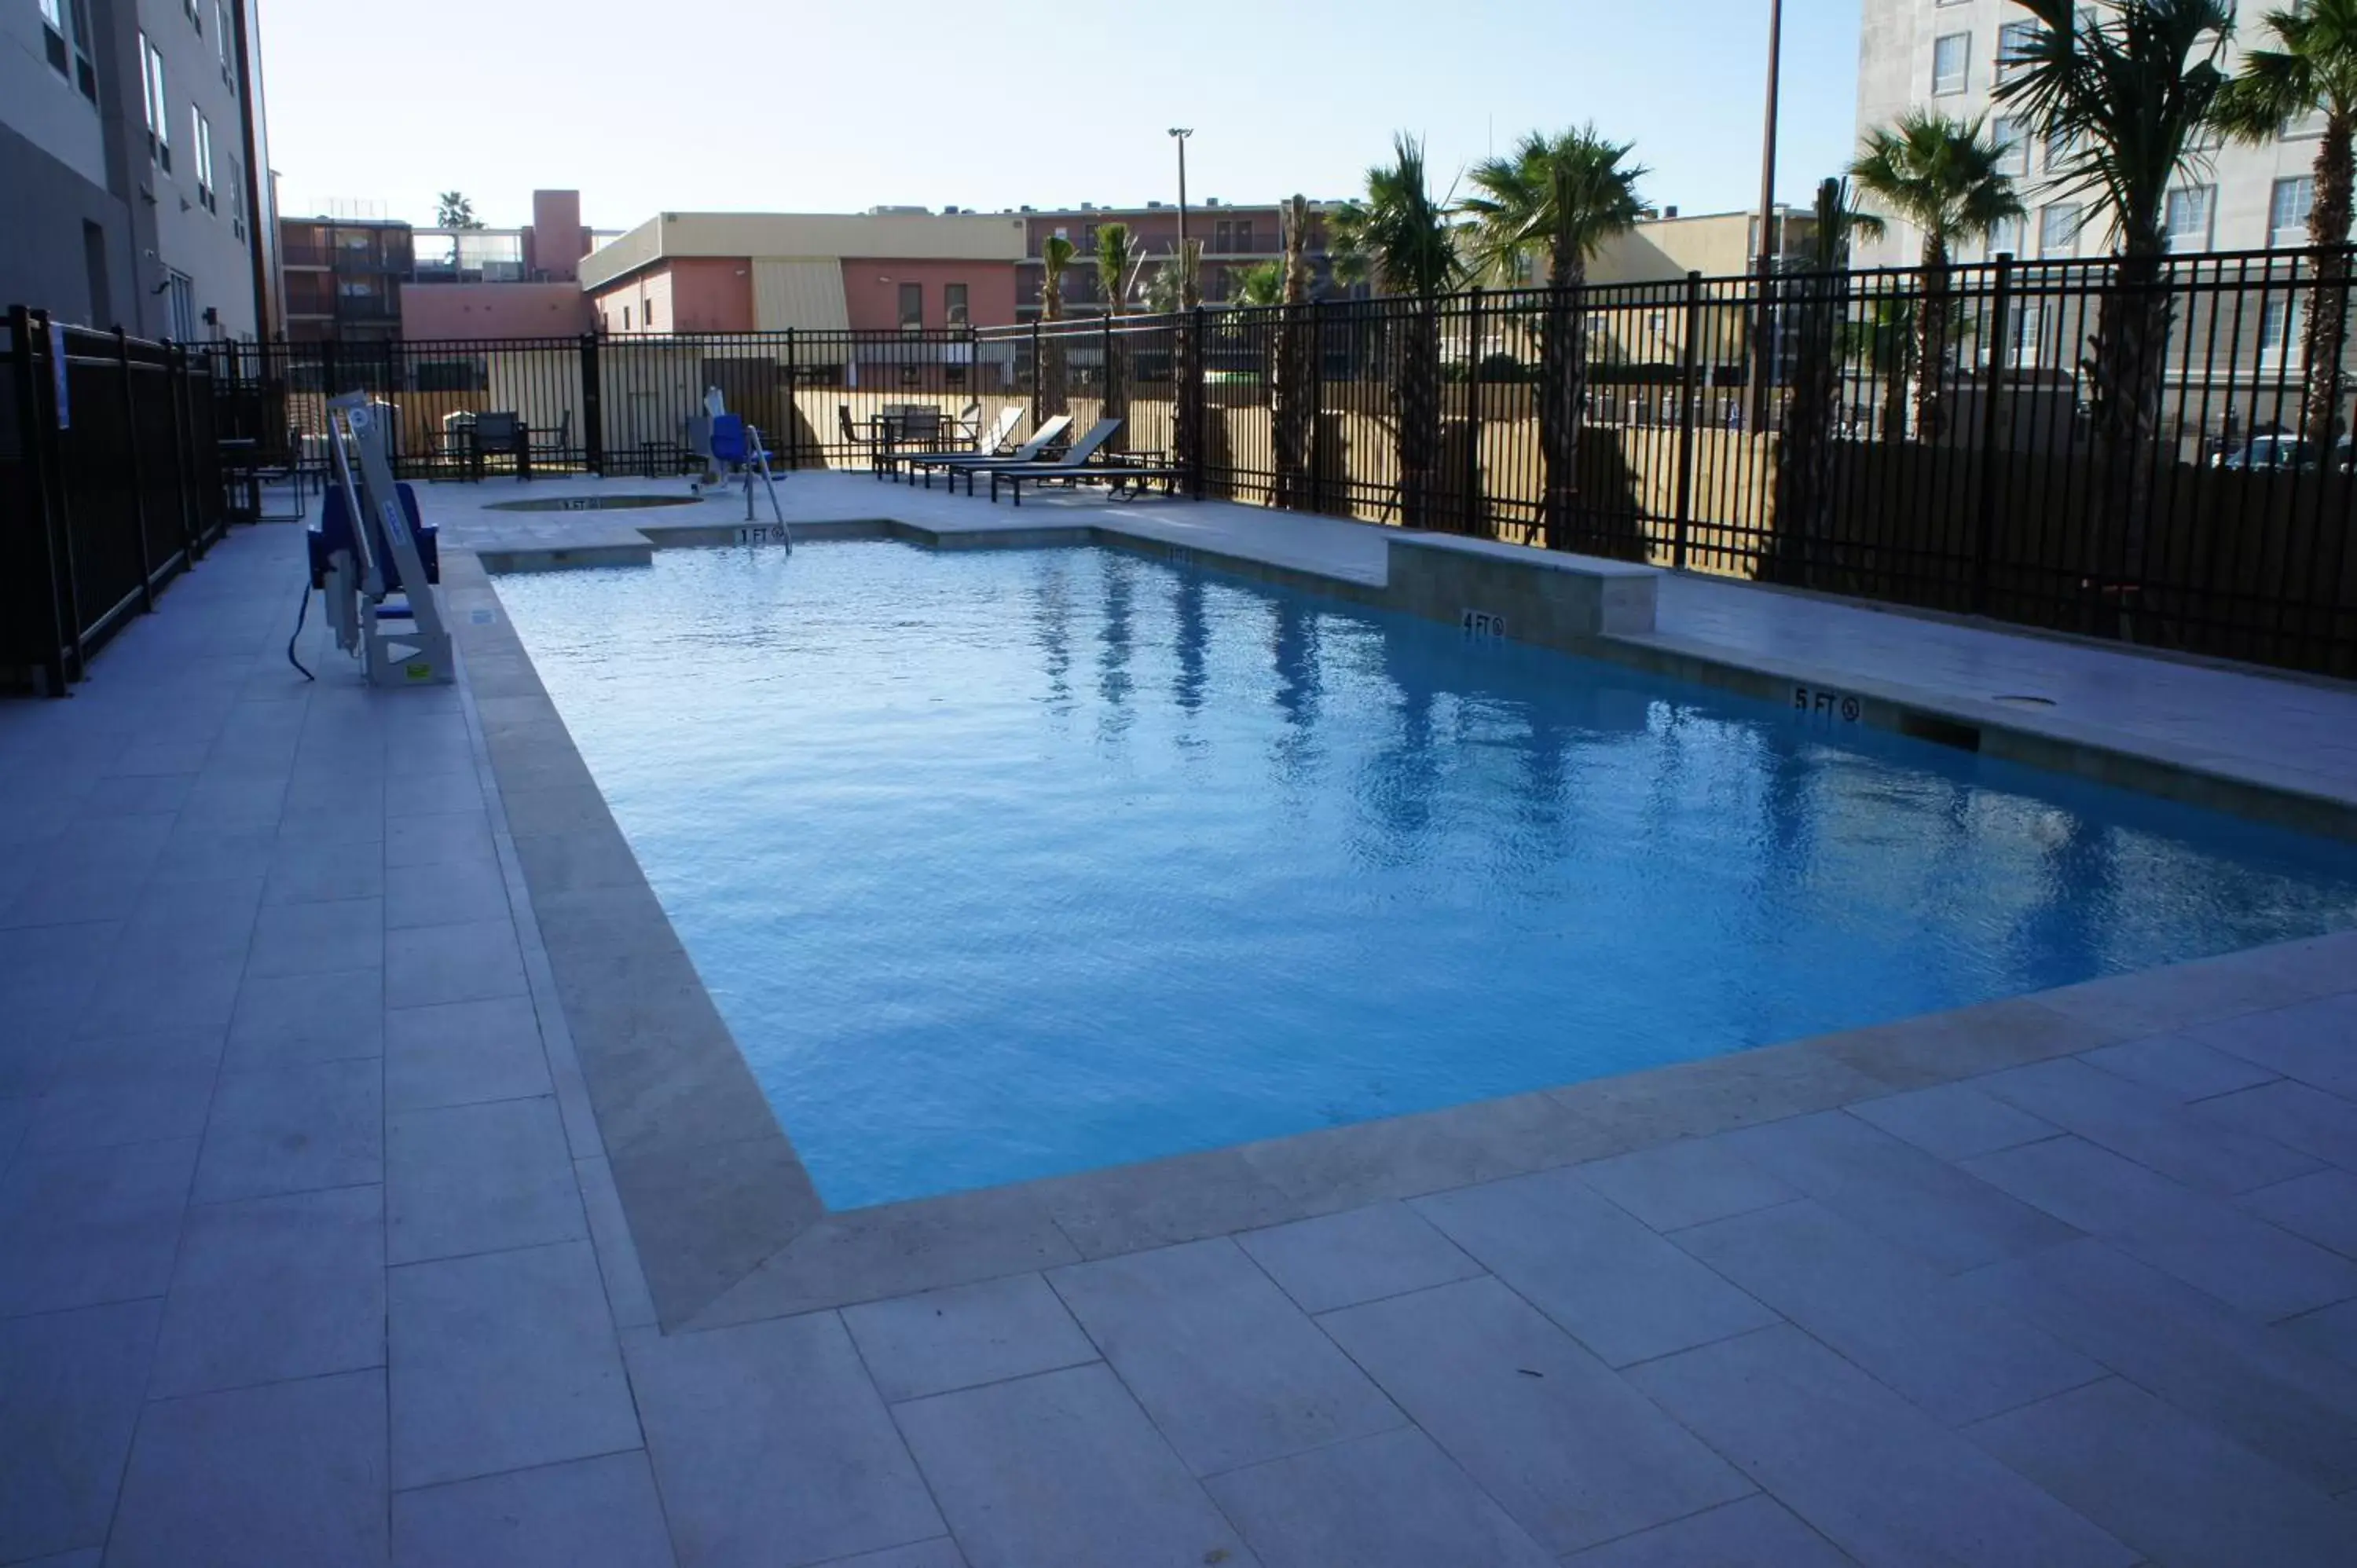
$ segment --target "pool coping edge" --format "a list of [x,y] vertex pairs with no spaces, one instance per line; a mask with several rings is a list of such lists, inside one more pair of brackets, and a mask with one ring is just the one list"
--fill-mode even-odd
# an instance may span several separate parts
[[[576,1061],[580,1080],[566,1126],[587,1125],[608,1161],[662,1330],[691,1331],[957,1284],[1315,1217],[1361,1205],[1526,1174],[1942,1083],[2173,1028],[2193,1020],[2179,992],[2204,975],[2220,1017],[2287,1005],[2343,991],[2357,964],[2357,931],[2313,938],[1908,1020],[1434,1111],[1055,1177],[854,1210],[827,1210],[694,968],[507,616],[484,561],[463,548],[446,553],[446,592],[515,883],[529,964],[544,962],[553,1058]],[[1247,573],[1332,592],[1336,578],[1246,560]],[[925,537],[929,530],[856,524],[834,537]],[[1081,543],[1101,530],[1077,525],[1027,531]],[[2138,997],[2165,992],[2167,1004],[2147,1018]]]

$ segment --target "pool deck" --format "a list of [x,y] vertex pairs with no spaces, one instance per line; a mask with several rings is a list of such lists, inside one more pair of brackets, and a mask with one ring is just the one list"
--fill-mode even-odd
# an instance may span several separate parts
[[[371,694],[307,630],[312,685],[285,664],[301,543],[290,527],[241,530],[101,657],[71,702],[0,703],[0,1563],[1185,1565],[2357,1562],[2357,932],[1544,1093],[976,1195],[829,1216],[802,1191],[785,1136],[746,1121],[742,1069],[506,623],[480,553],[643,550],[636,523],[710,528],[742,516],[736,498],[654,513],[498,514],[479,502],[595,487],[500,482],[430,490],[468,668],[460,687]],[[2319,811],[2357,807],[2357,693],[1672,576],[1641,650],[1955,717]],[[963,544],[995,528],[1093,532],[1365,587],[1383,580],[1380,530],[1240,507],[1040,499],[1010,508],[801,474],[780,486],[801,524],[894,521]]]

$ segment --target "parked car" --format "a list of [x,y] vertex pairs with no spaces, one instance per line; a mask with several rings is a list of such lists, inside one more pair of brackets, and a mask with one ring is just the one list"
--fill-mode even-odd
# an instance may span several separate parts
[[2307,470],[2315,467],[2314,447],[2308,442],[2285,433],[2253,435],[2244,447],[2212,456],[2212,467],[2228,470]]

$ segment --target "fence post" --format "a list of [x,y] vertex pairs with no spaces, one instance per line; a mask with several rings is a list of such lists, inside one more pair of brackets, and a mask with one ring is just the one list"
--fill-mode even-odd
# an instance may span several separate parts
[[800,428],[797,338],[795,329],[790,327],[785,329],[783,370],[786,391],[785,404],[782,416],[786,422],[787,467],[790,471],[799,467]]
[[1481,532],[1485,514],[1480,491],[1481,467],[1480,460],[1484,289],[1477,285],[1469,291],[1469,363],[1464,467],[1463,514],[1468,534]]
[[[381,396],[393,413],[385,422],[387,433],[387,452],[396,477],[401,476],[405,431],[398,412],[400,405],[395,400],[403,391],[397,371],[401,357],[398,338],[387,338],[382,341],[383,375],[381,384]],[[528,447],[528,436],[524,436],[524,443]]]
[[126,330],[118,324],[114,330],[117,366],[126,443],[129,451],[134,519],[135,523],[143,613],[153,613],[155,607],[154,574],[144,482],[144,465],[142,461]]
[[1188,362],[1189,386],[1182,391],[1189,400],[1191,410],[1191,436],[1187,461],[1190,498],[1198,501],[1203,499],[1205,452],[1208,443],[1208,409],[1206,388],[1204,308],[1199,304],[1191,307],[1188,329],[1190,335]]
[[600,343],[596,332],[581,334],[579,360],[585,463],[590,473],[600,478],[604,478],[606,458],[602,418],[602,379],[600,366]]
[[1996,258],[1990,312],[1990,345],[1984,380],[1972,607],[1975,615],[1987,614],[1995,538],[1999,462],[1999,413],[2004,395],[2013,262],[2012,252],[1999,252]]
[[1309,340],[1307,357],[1310,365],[1308,424],[1307,449],[1303,456],[1308,467],[1309,510],[1314,514],[1323,513],[1325,507],[1323,478],[1325,422],[1323,398],[1325,350],[1326,301],[1313,298],[1308,305]]
[[16,349],[16,394],[23,479],[29,488],[27,538],[35,554],[21,580],[40,585],[47,631],[38,661],[46,679],[47,696],[60,698],[68,695],[67,660],[70,622],[74,627],[72,652],[77,677],[81,672],[78,606],[73,580],[63,469],[52,396],[58,368],[44,362],[50,342],[47,317],[20,305],[9,307],[10,331]]
[[[1101,328],[1101,383],[1099,407],[1099,418],[1114,417],[1114,309],[1118,300],[1109,300]],[[1125,402],[1122,405],[1123,428],[1115,431],[1107,443],[1108,449],[1116,452],[1125,450],[1128,444],[1125,438],[1127,411]]]
[[1681,381],[1682,392],[1677,465],[1676,513],[1674,522],[1674,569],[1684,570],[1688,562],[1696,427],[1697,372],[1701,316],[1702,273],[1690,270],[1686,279]]
[[186,554],[186,567],[191,569],[202,558],[201,531],[192,520],[189,476],[192,458],[193,432],[186,428],[185,387],[185,349],[181,345],[167,342],[166,347],[166,385],[173,413],[173,452],[176,494]]
[[1043,420],[1044,397],[1040,322],[1036,316],[1031,324],[1030,337],[1032,392],[1030,415],[1031,425],[1035,432]]

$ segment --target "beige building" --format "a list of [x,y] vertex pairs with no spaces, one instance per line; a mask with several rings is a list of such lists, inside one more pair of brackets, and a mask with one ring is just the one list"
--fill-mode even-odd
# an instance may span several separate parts
[[[2002,59],[2034,34],[2035,20],[2011,0],[1864,0],[1857,117],[1858,137],[1889,124],[1909,107],[1931,108],[1955,117],[1990,116],[1989,125],[2011,148],[2011,166],[2031,210],[2028,220],[1964,252],[1964,259],[1979,259],[2005,250],[2027,260],[2102,255],[2109,249],[2109,236],[2085,219],[2082,202],[2054,190],[2049,179],[2057,151],[2029,134],[2026,123],[1996,108],[1991,95],[2004,70]],[[2212,147],[2169,199],[2167,218],[2172,249],[2185,251],[2249,251],[2303,246],[2313,187],[2309,175],[2321,123],[2292,124],[2274,143],[2255,149],[2236,145]],[[1895,223],[1882,242],[1863,247],[1860,261],[1868,265],[1910,264],[1919,253],[1920,233]],[[2256,28],[2260,7],[2244,7],[2242,26]]]
[[1027,226],[1021,216],[882,209],[862,214],[664,213],[593,250],[579,264],[579,275],[603,329],[616,335],[685,332],[941,328],[1014,324],[1017,267],[1027,252]]

